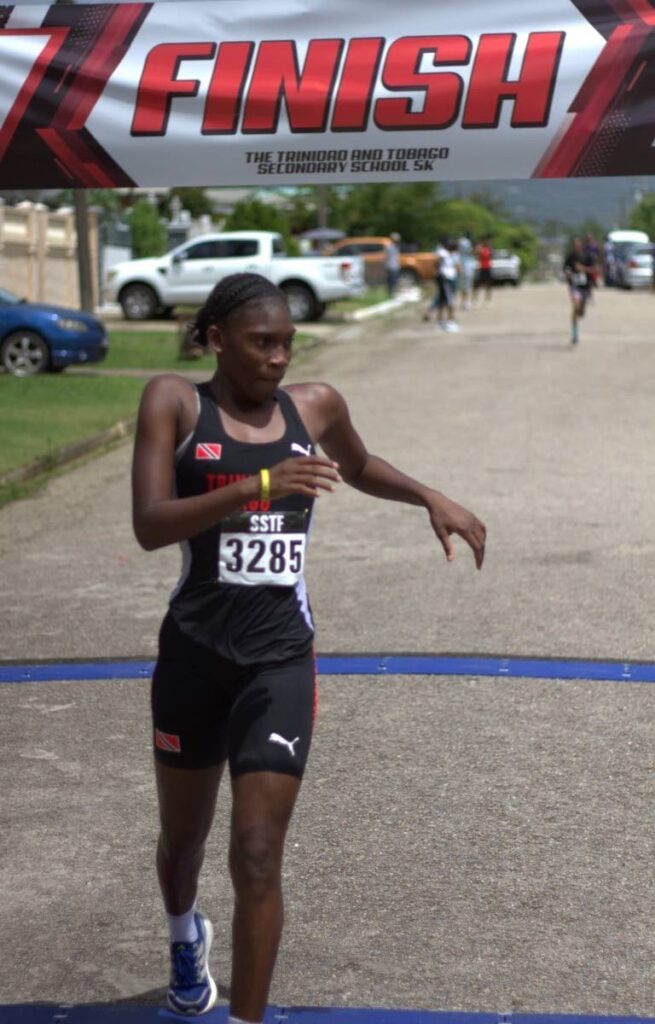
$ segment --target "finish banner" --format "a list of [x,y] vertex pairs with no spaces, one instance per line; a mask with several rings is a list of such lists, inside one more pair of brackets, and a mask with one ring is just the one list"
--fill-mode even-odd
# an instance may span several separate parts
[[655,173],[655,5],[649,0],[430,0],[387,3],[382,0],[190,0],[175,2],[0,7],[0,188],[260,185],[641,175]]

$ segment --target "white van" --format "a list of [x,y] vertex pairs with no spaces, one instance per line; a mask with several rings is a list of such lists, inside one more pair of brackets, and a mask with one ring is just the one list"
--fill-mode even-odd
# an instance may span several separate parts
[[612,242],[614,246],[626,244],[648,244],[650,240],[648,234],[642,231],[617,229],[608,233],[608,240]]
[[635,282],[629,283],[627,273],[627,264],[629,260],[629,255],[637,246],[640,250],[645,246],[649,246],[650,242],[648,234],[643,231],[623,229],[618,229],[608,233],[607,241],[612,243],[612,250],[611,263],[606,256],[605,275],[605,284],[622,287],[632,287]]

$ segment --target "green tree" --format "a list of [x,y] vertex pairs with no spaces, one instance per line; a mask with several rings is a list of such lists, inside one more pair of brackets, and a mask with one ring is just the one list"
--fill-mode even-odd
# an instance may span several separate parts
[[540,240],[530,225],[523,223],[515,223],[499,221],[493,236],[495,247],[505,249],[519,255],[523,273],[535,269],[539,260]]
[[655,239],[655,193],[648,193],[643,197],[639,203],[635,205],[631,211],[629,219],[629,227],[632,229],[645,231],[648,235],[650,239]]
[[430,182],[420,183],[390,183],[347,186],[331,189],[328,198],[330,205],[330,226],[342,229],[349,235],[387,235],[398,231],[403,241],[416,243],[421,248],[433,248],[440,234],[439,223],[443,201],[440,197],[438,186]]
[[447,236],[454,238],[460,237],[465,232],[469,233],[473,241],[478,241],[485,237],[494,237],[503,222],[487,208],[469,200],[454,199],[443,203],[439,212],[439,237]]
[[165,227],[161,221],[157,208],[144,198],[137,201],[128,213],[128,218],[131,230],[133,254],[135,258],[162,255],[167,249],[167,236]]
[[483,189],[477,192],[470,192],[467,197],[468,201],[484,208],[501,219],[509,219],[509,214],[506,205],[501,197]]
[[[86,194],[89,206],[101,208],[104,212],[112,214],[118,212],[120,208],[120,198],[117,192],[112,189],[88,189]],[[74,189],[65,189],[48,199],[48,205],[54,208],[62,206],[72,206],[74,203]]]
[[[288,203],[286,210],[286,214],[291,233],[297,236],[307,230],[318,227],[318,207],[315,187],[296,187],[291,194],[286,196]],[[333,201],[330,194],[334,191],[332,187],[327,186],[326,191],[328,199],[328,208],[332,211]],[[329,226],[333,226],[331,221]]]
[[227,231],[240,230],[257,230],[279,232],[284,238],[288,254],[297,254],[299,250],[296,242],[292,239],[289,220],[285,214],[276,207],[255,198],[250,198],[237,203],[226,220],[223,229]]
[[213,205],[204,188],[199,187],[175,187],[170,190],[161,203],[161,211],[166,217],[171,217],[171,201],[174,195],[179,198],[183,208],[189,212],[192,218],[197,219],[204,215],[212,216],[214,212]]

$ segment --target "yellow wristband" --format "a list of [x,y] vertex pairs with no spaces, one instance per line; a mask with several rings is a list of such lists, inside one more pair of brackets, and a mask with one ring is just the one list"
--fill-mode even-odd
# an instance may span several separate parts
[[270,501],[270,471],[267,469],[260,469],[260,495],[261,501]]

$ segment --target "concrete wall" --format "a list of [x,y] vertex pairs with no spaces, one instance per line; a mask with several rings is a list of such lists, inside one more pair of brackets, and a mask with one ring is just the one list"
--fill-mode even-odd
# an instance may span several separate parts
[[[14,207],[0,205],[0,285],[31,301],[41,301],[79,308],[79,292],[77,262],[77,242],[73,210],[65,208],[52,212],[42,205],[26,202]],[[98,236],[96,215],[90,211],[90,242],[93,268],[98,266]],[[94,268],[94,298],[97,303],[97,272]]]

